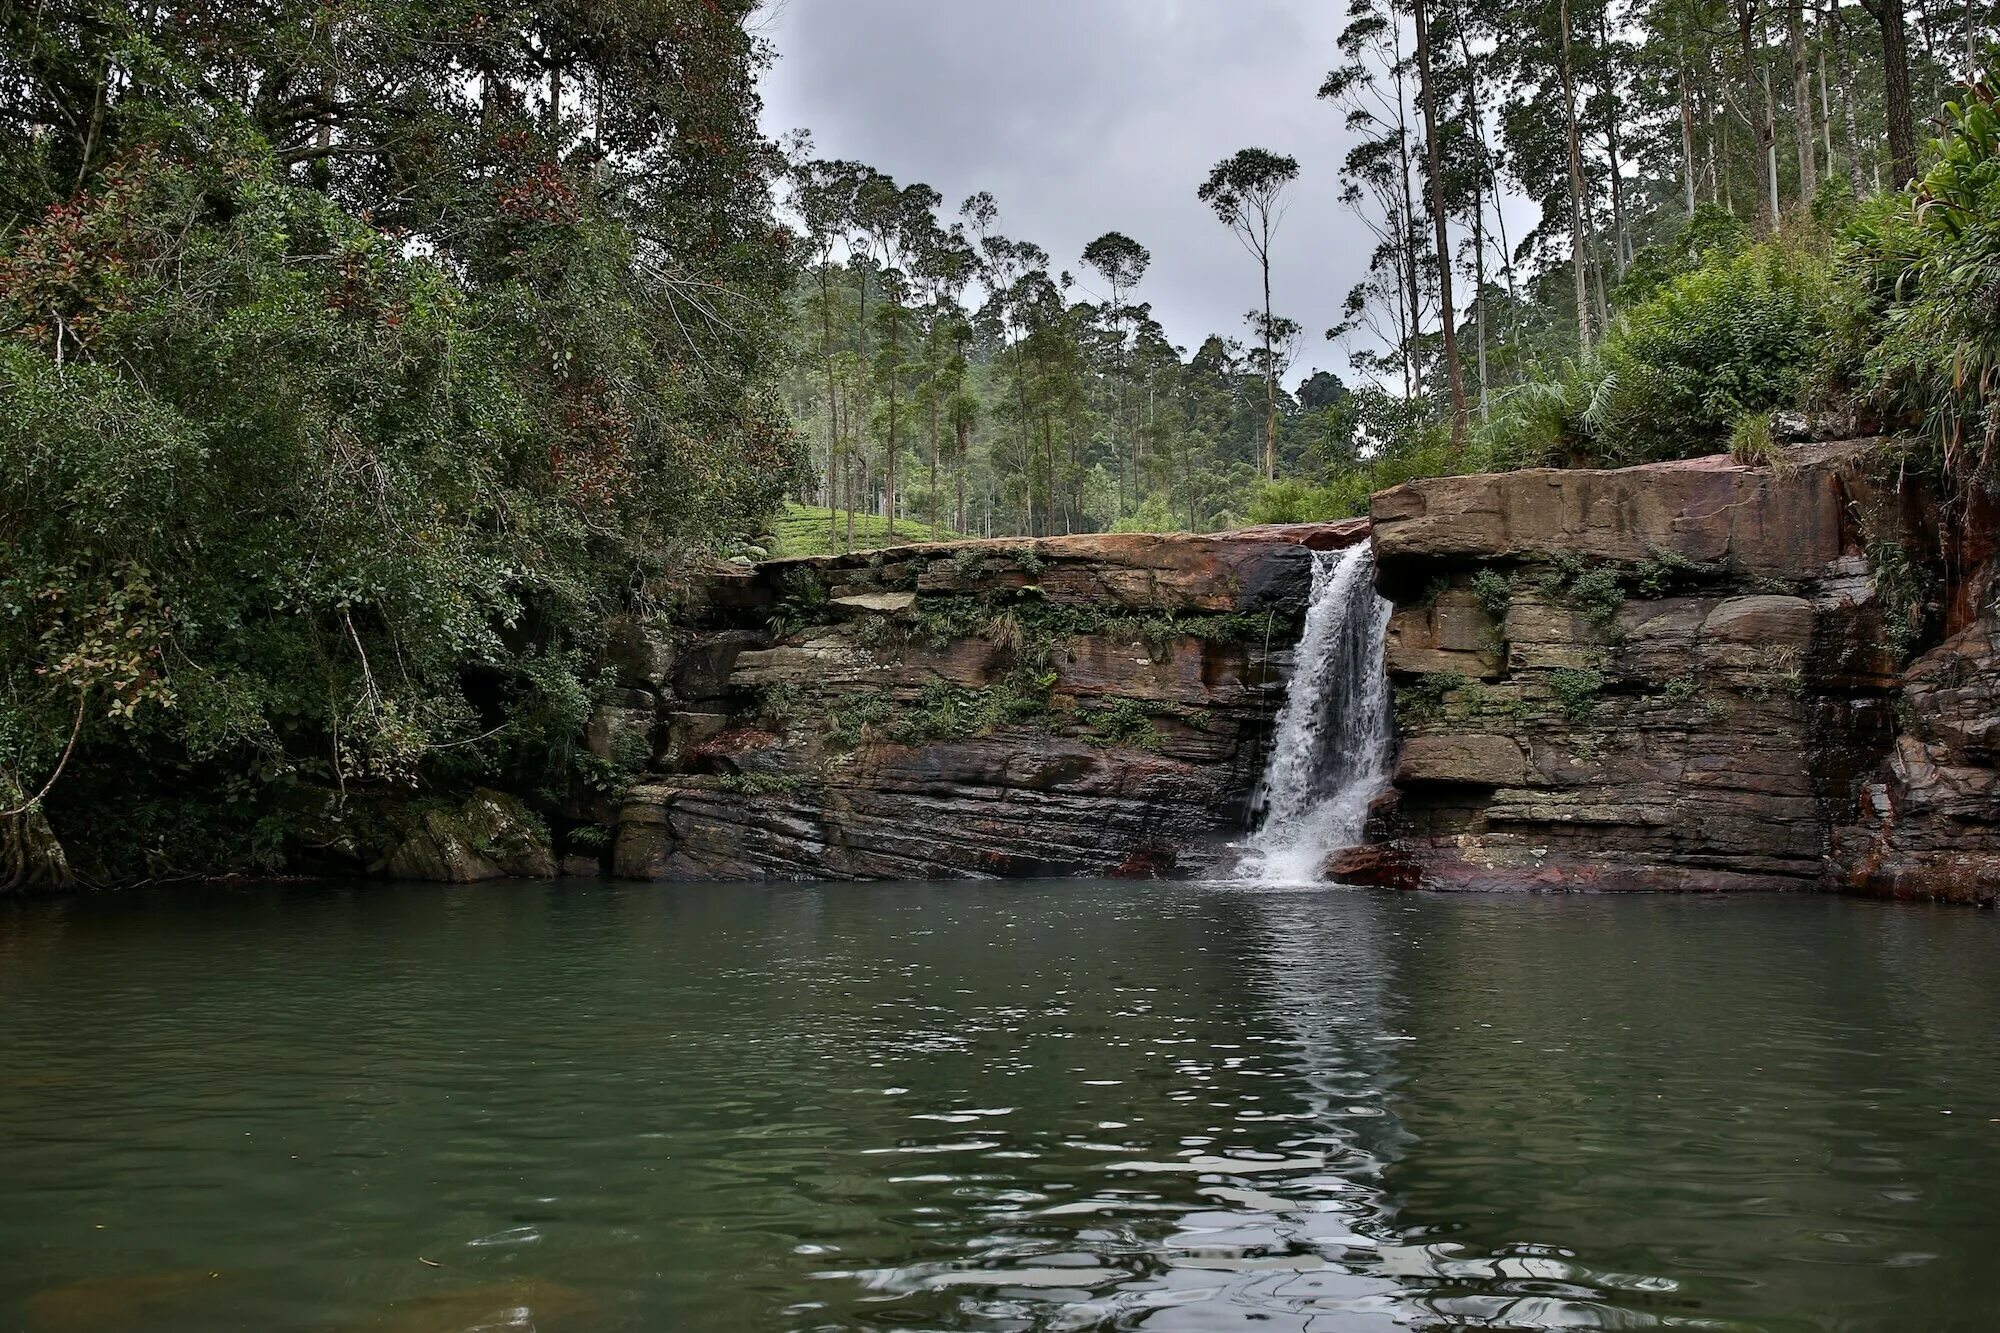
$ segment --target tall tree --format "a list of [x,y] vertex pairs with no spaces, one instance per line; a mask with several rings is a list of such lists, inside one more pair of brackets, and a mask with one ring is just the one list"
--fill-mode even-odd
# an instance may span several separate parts
[[1275,328],[1272,306],[1271,255],[1273,236],[1284,215],[1287,190],[1300,171],[1297,159],[1258,148],[1246,148],[1217,164],[1196,194],[1234,234],[1260,265],[1263,291],[1262,323],[1259,332],[1263,340],[1267,412],[1263,456],[1264,478],[1275,479],[1277,450],[1277,367],[1272,340]]
[[1587,269],[1590,249],[1584,222],[1586,202],[1583,163],[1577,104],[1575,65],[1572,55],[1571,11],[1569,0],[1559,0],[1561,83],[1565,116],[1571,245],[1571,264],[1574,286],[1579,348],[1588,352],[1592,342]]
[[1889,156],[1896,186],[1900,187],[1915,176],[1916,168],[1916,149],[1908,40],[1903,0],[1862,0],[1862,4],[1879,25],[1882,57],[1883,93]]
[[1116,366],[1118,381],[1119,428],[1128,467],[1120,469],[1121,503],[1127,473],[1135,494],[1138,486],[1138,442],[1136,432],[1132,430],[1128,412],[1129,362],[1127,357],[1126,298],[1144,277],[1151,263],[1151,254],[1145,247],[1122,233],[1114,232],[1104,234],[1086,246],[1081,256],[1084,262],[1100,274],[1110,289],[1109,319],[1116,339]]
[[1444,169],[1439,141],[1437,79],[1431,56],[1432,42],[1427,0],[1414,0],[1415,36],[1430,193],[1430,208],[1435,236],[1440,305],[1440,326],[1445,364],[1445,374],[1452,415],[1452,442],[1455,450],[1463,451],[1468,424],[1468,412],[1456,334],[1457,316],[1452,284],[1453,259],[1448,232]]

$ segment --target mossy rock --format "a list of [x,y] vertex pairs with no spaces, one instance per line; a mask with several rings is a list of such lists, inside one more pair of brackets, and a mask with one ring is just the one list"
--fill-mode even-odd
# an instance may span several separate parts
[[402,840],[374,869],[393,878],[435,882],[465,883],[504,878],[554,878],[558,869],[547,829],[516,797],[488,789],[479,789],[459,807],[431,806],[395,820]]

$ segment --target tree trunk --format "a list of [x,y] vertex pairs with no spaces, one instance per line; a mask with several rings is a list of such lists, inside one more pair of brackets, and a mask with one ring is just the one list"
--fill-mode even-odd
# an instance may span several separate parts
[[1880,25],[1883,62],[1883,85],[1887,125],[1887,140],[1895,187],[1899,189],[1914,177],[1916,169],[1916,146],[1912,108],[1908,42],[1902,0],[1861,0]]
[[970,423],[961,412],[956,417],[954,424],[956,445],[955,469],[956,477],[956,516],[955,531],[961,534],[965,532],[967,519],[966,506],[966,471],[969,453],[969,439]]
[[930,446],[929,472],[930,524],[935,536],[935,530],[942,526],[940,507],[940,494],[938,484],[941,446],[941,426],[935,386],[932,387],[929,408],[929,424]]
[[1453,262],[1450,250],[1444,191],[1443,170],[1437,126],[1438,117],[1435,76],[1432,65],[1426,0],[1415,0],[1414,15],[1419,75],[1419,87],[1430,188],[1430,200],[1438,263],[1441,332],[1448,392],[1452,413],[1452,441],[1455,452],[1464,451],[1468,422],[1467,398],[1464,389],[1456,330],[1456,310],[1452,288]]
[[1802,202],[1810,202],[1817,191],[1816,136],[1811,103],[1811,81],[1802,0],[1790,0],[1787,15],[1787,29],[1791,52],[1794,89],[1794,117],[1799,177],[1798,196]]
[[1762,77],[1763,105],[1761,111],[1754,109],[1747,98],[1739,110],[1751,128],[1755,171],[1759,196],[1758,209],[1760,222],[1766,230],[1775,229],[1778,219],[1774,129],[1769,63],[1758,56],[1760,11],[1757,0],[1737,0],[1736,9],[1742,79],[1746,95],[1757,89],[1760,72]]
[[1841,85],[1843,135],[1848,161],[1847,165],[1851,188],[1857,200],[1866,194],[1863,175],[1860,142],[1854,102],[1853,81],[1847,46],[1845,22],[1840,16],[1838,0],[1832,0],[1833,6],[1831,16],[1833,25],[1836,59]]
[[826,503],[829,513],[829,552],[838,542],[838,526],[836,488],[838,448],[836,383],[832,338],[830,251],[822,256],[821,272],[823,353],[827,384],[827,426]]
[[1465,25],[1460,25],[1460,47],[1467,74],[1467,110],[1474,134],[1477,158],[1473,173],[1473,207],[1472,211],[1476,315],[1478,404],[1482,423],[1489,420],[1486,237],[1484,223],[1486,165],[1488,156],[1479,93],[1478,68],[1469,45]]
[[1266,482],[1275,479],[1276,440],[1277,434],[1276,370],[1272,334],[1272,305],[1270,271],[1270,229],[1267,217],[1264,224],[1260,255],[1263,279],[1264,305],[1263,339],[1267,405],[1267,414],[1263,455],[1263,469]]
[[1573,276],[1580,351],[1588,353],[1592,340],[1586,268],[1589,256],[1583,221],[1584,184],[1578,128],[1570,34],[1570,12],[1568,0],[1559,0],[1559,19],[1561,30],[1561,80],[1564,103],[1568,159]]
[[1404,88],[1404,66],[1401,56],[1399,24],[1393,24],[1394,71],[1397,106],[1397,140],[1400,169],[1399,179],[1403,209],[1398,244],[1405,268],[1409,298],[1408,338],[1403,351],[1406,373],[1406,395],[1422,393],[1423,381],[1421,365],[1417,358],[1416,345],[1422,336],[1421,301],[1414,214],[1414,198],[1410,186],[1412,167],[1408,145],[1409,135],[1405,109],[1408,101]]
[[1693,216],[1697,207],[1697,191],[1694,144],[1693,113],[1687,71],[1683,64],[1678,74],[1681,130],[1681,152],[1685,210],[1689,217]]
[[1764,174],[1767,191],[1766,201],[1770,226],[1775,230],[1781,214],[1779,191],[1776,134],[1776,107],[1772,79],[1771,63],[1767,55],[1762,62],[1762,85],[1764,100],[1762,127]]
[[1607,93],[1606,131],[1612,214],[1614,265],[1617,277],[1622,280],[1631,257],[1628,231],[1626,227],[1620,146],[1619,114],[1624,102],[1618,80],[1607,6],[1600,14],[1600,36],[1609,72],[1605,89]]
[[900,364],[900,299],[897,286],[889,287],[889,314],[890,330],[888,351],[891,358],[888,389],[888,429],[885,464],[886,486],[886,537],[894,538],[897,506],[896,475],[899,446],[898,423]]

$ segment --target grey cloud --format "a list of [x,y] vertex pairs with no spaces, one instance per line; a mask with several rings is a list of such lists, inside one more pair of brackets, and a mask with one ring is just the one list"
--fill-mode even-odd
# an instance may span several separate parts
[[1337,113],[1314,95],[1333,62],[1341,6],[1309,0],[786,0],[767,9],[761,22],[780,57],[765,84],[767,131],[810,128],[821,153],[863,160],[905,182],[925,180],[955,203],[975,190],[992,190],[1002,206],[1002,230],[1046,247],[1057,265],[1076,269],[1081,248],[1104,230],[1123,230],[1152,249],[1155,266],[1141,291],[1177,343],[1193,346],[1210,331],[1245,337],[1244,314],[1259,298],[1253,262],[1194,197],[1211,164],[1236,149],[1253,144],[1297,156],[1304,170],[1276,252],[1276,305],[1312,332],[1295,374],[1321,365],[1348,374],[1342,350],[1319,339],[1366,263],[1367,236],[1339,204],[1339,162],[1346,146]]

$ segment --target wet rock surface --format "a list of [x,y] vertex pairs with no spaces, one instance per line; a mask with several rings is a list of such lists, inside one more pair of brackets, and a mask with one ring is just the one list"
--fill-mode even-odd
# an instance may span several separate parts
[[[656,880],[885,879],[1092,874],[1150,875],[1189,867],[1244,827],[1311,583],[1312,553],[1366,540],[1367,520],[1200,534],[1121,534],[940,544],[764,564],[720,573],[685,598],[673,625],[623,633],[612,663],[622,686],[591,729],[592,750],[611,756],[618,737],[644,732],[656,743],[608,816],[602,869],[618,877]],[[658,705],[652,719],[632,715],[633,691],[652,689]]]
[[1602,472],[1529,472],[1420,481],[1376,497],[1373,514],[1382,589],[1398,603],[1387,650],[1402,743],[1393,790],[1377,812],[1375,844],[1340,856],[1330,869],[1345,878],[1408,887],[1479,889],[1721,889],[1830,887],[1990,901],[2000,883],[1993,739],[2000,731],[2000,627],[1989,613],[1903,668],[1886,626],[1924,613],[1882,562],[1937,546],[1936,514],[1919,493],[1886,477],[1881,441],[1797,448],[1776,468],[1740,468],[1725,457]]

